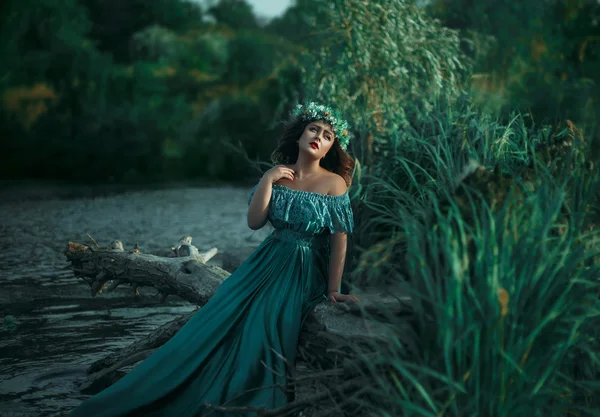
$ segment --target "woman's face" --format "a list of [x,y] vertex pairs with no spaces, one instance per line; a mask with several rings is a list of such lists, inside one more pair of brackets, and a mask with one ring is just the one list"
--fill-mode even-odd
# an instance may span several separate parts
[[307,153],[317,159],[321,159],[326,155],[333,145],[335,136],[330,125],[321,121],[315,121],[308,124],[305,128],[303,133],[298,141],[299,151]]

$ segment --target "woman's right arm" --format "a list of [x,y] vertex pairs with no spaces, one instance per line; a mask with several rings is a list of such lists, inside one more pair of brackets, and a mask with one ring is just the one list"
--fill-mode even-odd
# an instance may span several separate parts
[[247,221],[249,227],[253,230],[257,230],[261,228],[266,224],[272,192],[272,185],[280,179],[283,178],[287,178],[293,181],[294,175],[294,171],[282,165],[279,165],[272,168],[265,173],[261,179],[256,189],[248,208]]

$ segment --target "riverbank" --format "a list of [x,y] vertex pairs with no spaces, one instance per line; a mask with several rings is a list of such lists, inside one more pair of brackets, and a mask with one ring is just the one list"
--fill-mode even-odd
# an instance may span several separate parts
[[194,308],[176,297],[169,297],[167,304],[162,304],[152,288],[141,288],[141,297],[136,297],[131,287],[119,288],[113,293],[91,298],[88,285],[64,269],[67,265],[63,254],[67,241],[90,242],[89,234],[101,247],[116,239],[120,239],[128,250],[138,243],[144,253],[163,254],[184,235],[192,235],[194,244],[201,250],[217,247],[220,253],[210,262],[220,265],[227,254],[249,253],[268,234],[269,230],[251,231],[246,224],[247,199],[251,188],[167,186],[134,190],[114,188],[87,188],[49,187],[33,184],[28,188],[0,187],[0,315],[3,319],[0,331],[0,416],[59,417],[86,397],[78,393],[77,383],[82,380],[87,364],[129,344],[164,323]]

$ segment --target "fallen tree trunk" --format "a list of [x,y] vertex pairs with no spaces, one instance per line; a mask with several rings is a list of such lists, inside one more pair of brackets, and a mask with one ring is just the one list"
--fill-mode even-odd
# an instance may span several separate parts
[[[205,264],[218,251],[214,248],[202,254],[191,243],[191,237],[183,237],[178,246],[172,249],[174,257],[162,257],[140,253],[138,246],[130,251],[125,251],[120,241],[113,241],[109,247],[101,248],[97,245],[68,242],[65,254],[75,275],[83,278],[89,283],[93,297],[122,285],[130,285],[137,294],[137,287],[150,286],[158,290],[164,300],[170,295],[176,295],[198,306],[203,306],[211,297],[220,285],[230,274],[218,267]],[[382,295],[375,291],[360,294],[360,303],[341,303],[333,304],[326,302],[317,305],[302,329],[298,349],[298,360],[306,362],[309,366],[319,368],[338,363],[343,352],[336,348],[350,340],[359,344],[361,339],[368,343],[383,339],[389,334],[385,323],[374,319],[376,312],[384,310],[389,315],[409,314],[408,299],[391,296],[394,292],[388,289]],[[144,359],[170,339],[192,316],[194,312],[178,318],[161,326],[145,338],[135,342],[118,353],[104,358],[92,364],[88,369],[89,378],[83,385],[82,389],[87,392],[96,392],[113,383],[119,376],[117,372],[124,367]]]

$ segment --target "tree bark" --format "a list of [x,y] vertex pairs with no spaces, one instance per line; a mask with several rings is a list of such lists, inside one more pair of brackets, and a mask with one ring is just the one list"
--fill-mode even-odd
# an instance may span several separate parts
[[[218,252],[215,248],[201,254],[191,243],[191,237],[183,237],[173,250],[173,257],[162,257],[140,253],[138,246],[130,251],[125,251],[120,241],[113,241],[109,247],[101,248],[95,243],[90,245],[68,241],[65,254],[75,275],[84,278],[90,286],[92,297],[122,285],[131,285],[137,294],[137,287],[150,286],[161,292],[163,301],[170,295],[176,295],[200,307],[208,301],[220,285],[230,274],[223,269],[204,263]],[[332,304],[326,301],[316,306],[302,329],[298,349],[298,360],[304,362],[310,367],[320,369],[333,366],[349,353],[340,348],[350,340],[354,343],[376,343],[385,339],[390,334],[381,311],[391,315],[410,314],[409,298],[392,296],[398,292],[387,289],[381,293],[375,290],[358,294],[360,303],[342,303]],[[117,353],[94,362],[88,369],[89,378],[83,385],[82,390],[91,393],[103,389],[121,376],[117,372],[124,367],[142,360],[169,340],[196,312],[192,312],[163,325],[141,340],[135,342]]]

